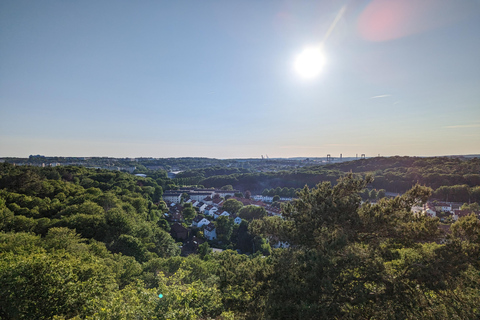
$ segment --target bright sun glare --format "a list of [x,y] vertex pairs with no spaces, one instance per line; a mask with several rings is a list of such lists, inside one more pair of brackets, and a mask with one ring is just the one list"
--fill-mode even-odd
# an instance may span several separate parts
[[298,74],[304,78],[310,79],[318,76],[322,70],[325,64],[325,57],[320,47],[310,47],[303,50],[303,52],[298,55],[295,61],[295,69]]

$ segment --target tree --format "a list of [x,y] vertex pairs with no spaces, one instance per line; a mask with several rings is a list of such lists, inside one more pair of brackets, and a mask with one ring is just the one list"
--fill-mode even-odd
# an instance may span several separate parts
[[146,262],[149,258],[148,251],[142,243],[140,239],[137,238],[130,235],[122,234],[115,242],[112,247],[112,251],[116,252],[120,252],[125,255],[134,257],[137,261],[142,262]]
[[246,199],[250,199],[251,197],[251,192],[248,190],[246,190],[245,193],[245,197]]
[[188,193],[182,193],[181,197],[181,201],[182,203],[189,199],[190,199],[190,197]]
[[273,190],[274,191],[274,195],[280,195],[282,192],[282,188],[278,187]]
[[232,234],[233,230],[233,221],[227,217],[223,216],[219,216],[215,222],[216,230],[217,235],[218,239],[224,243],[228,243]]
[[183,210],[182,209],[182,214],[184,219],[187,224],[190,224],[197,213],[195,209],[193,207],[191,203],[187,203],[186,205],[185,203]]
[[480,221],[475,214],[471,214],[461,218],[451,226],[453,236],[476,244],[480,246]]
[[232,214],[236,214],[243,206],[243,204],[239,201],[235,199],[229,199],[225,201],[222,207],[224,210]]
[[279,195],[275,195],[273,198],[272,202],[276,202],[280,200],[280,196]]
[[480,205],[478,203],[474,202],[470,204],[465,203],[459,208],[462,210],[467,210],[471,212],[479,212],[480,210]]
[[[274,270],[271,276],[267,306],[267,318],[281,319],[300,318],[407,318],[411,319],[444,318],[451,314],[461,318],[475,317],[475,299],[467,293],[464,297],[455,296],[452,292],[468,292],[473,284],[461,281],[468,264],[468,256],[455,239],[443,246],[435,243],[438,233],[438,219],[413,215],[410,207],[426,202],[432,190],[418,185],[396,199],[381,199],[376,205],[366,204],[360,207],[359,193],[368,182],[348,174],[333,187],[327,183],[319,184],[316,189],[303,188],[298,199],[286,204],[283,214],[286,220],[274,221],[280,223],[252,223],[252,230],[266,234],[273,226],[293,246],[274,255]],[[454,229],[454,234],[477,241],[480,228],[477,218],[473,217]],[[463,309],[457,307],[463,303],[468,307]]]
[[220,190],[229,191],[233,191],[234,189],[232,185],[225,185],[221,187]]
[[386,195],[386,190],[384,189],[380,189],[379,191],[378,189],[377,195],[377,199],[380,199],[385,197]]
[[161,186],[156,186],[155,189],[152,199],[152,201],[156,203],[162,200],[163,190]]
[[250,221],[254,219],[260,219],[268,215],[267,214],[265,208],[257,206],[252,205],[248,205],[241,208],[238,213],[238,216],[243,219]]
[[271,254],[272,252],[272,250],[269,243],[268,243],[266,239],[259,236],[255,236],[253,241],[254,243],[255,252],[260,252],[262,255],[267,256]]
[[0,301],[0,318],[5,319],[51,319],[55,316],[71,319],[78,315],[88,315],[92,302],[99,298],[106,298],[115,286],[113,275],[108,272],[104,264],[93,259],[85,259],[63,252],[54,252],[49,254],[43,253],[37,253],[26,255],[3,255],[0,261],[0,278],[2,297]]
[[201,258],[204,259],[209,255],[211,254],[212,250],[209,245],[208,242],[204,242],[203,244],[199,245],[198,249],[198,253]]

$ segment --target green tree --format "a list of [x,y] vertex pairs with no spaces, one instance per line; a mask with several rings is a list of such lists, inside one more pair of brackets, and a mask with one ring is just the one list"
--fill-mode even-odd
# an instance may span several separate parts
[[25,255],[2,254],[0,261],[0,281],[1,285],[0,316],[4,319],[51,319],[55,316],[70,318],[80,315],[88,314],[92,301],[100,297],[104,297],[115,288],[115,283],[106,266],[92,260],[84,259],[60,252],[51,254],[41,253]]
[[467,210],[471,212],[479,212],[480,210],[480,205],[476,202],[474,202],[470,204],[465,203],[459,208],[462,210]]
[[235,199],[227,199],[223,204],[222,208],[226,211],[232,214],[236,214],[243,206],[243,204],[239,201]]
[[185,203],[183,210],[182,209],[182,214],[184,219],[187,224],[191,224],[192,221],[195,217],[197,213],[193,207],[191,203],[187,203],[186,205]]
[[233,230],[233,221],[227,217],[223,216],[219,216],[215,222],[216,230],[217,235],[218,239],[224,243],[226,243],[230,242],[230,238],[232,234]]
[[385,197],[386,195],[386,190],[384,189],[380,189],[379,191],[378,189],[377,195],[377,199],[380,199]]
[[211,254],[212,250],[209,245],[208,242],[205,242],[199,246],[198,251],[199,256],[203,259],[205,259]]
[[250,221],[254,219],[260,219],[268,215],[267,214],[265,208],[257,206],[252,205],[248,205],[241,208],[238,213],[238,216],[243,219]]

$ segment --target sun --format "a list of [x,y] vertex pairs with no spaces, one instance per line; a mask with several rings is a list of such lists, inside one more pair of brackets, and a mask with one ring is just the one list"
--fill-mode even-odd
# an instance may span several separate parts
[[326,60],[322,50],[320,47],[307,47],[296,57],[294,66],[297,73],[302,77],[308,79],[314,78],[320,74],[325,64]]

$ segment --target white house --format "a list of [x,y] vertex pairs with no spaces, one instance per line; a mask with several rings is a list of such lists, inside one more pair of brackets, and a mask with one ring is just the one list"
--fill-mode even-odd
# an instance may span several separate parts
[[209,240],[213,240],[217,238],[215,226],[214,224],[210,222],[209,224],[204,227],[204,236]]
[[240,224],[242,220],[241,218],[237,216],[234,220],[235,225],[236,224]]
[[207,196],[204,200],[203,198],[203,202],[207,204],[208,205],[212,205],[213,201],[212,203],[212,198],[211,196]]
[[423,214],[427,215],[431,217],[436,217],[436,211],[429,207],[427,207],[424,211],[423,209]]
[[220,215],[220,216],[224,216],[228,218],[230,217],[230,213],[226,212],[228,211],[223,211]]
[[210,223],[210,221],[205,218],[204,218],[200,216],[196,216],[193,220],[192,222],[192,226],[194,227],[198,227],[199,228]]
[[207,204],[203,203],[204,202],[199,202],[197,205],[198,210],[203,213],[204,212],[206,207],[207,207]]
[[212,208],[215,208],[211,205],[207,205],[204,210],[204,214],[210,215],[210,212]]
[[214,216],[214,213],[219,210],[218,209],[217,207],[210,206],[206,206],[204,212],[204,214],[206,214],[210,216]]
[[213,218],[216,220],[223,212],[222,210],[218,210],[220,211],[216,211],[212,213]]
[[436,210],[446,212],[451,212],[453,213],[451,204],[443,202],[439,202],[441,203],[437,203],[435,207],[436,207]]
[[212,195],[213,191],[211,192],[197,192],[193,191],[188,193],[191,199],[194,200],[198,201],[202,201],[206,198]]
[[177,192],[175,192],[167,191],[163,193],[162,197],[164,201],[167,201],[175,203],[180,203],[181,197],[181,193]]
[[213,214],[213,218],[216,220],[218,217],[223,216],[230,217],[230,213],[229,213],[226,211],[220,209],[220,210],[215,211]]
[[223,199],[219,198],[215,198],[213,199],[212,200],[212,205],[217,206],[217,207],[222,205],[223,203]]
[[219,196],[223,198],[227,195],[231,196],[232,198],[235,194],[236,193],[240,193],[240,191],[238,190],[215,190],[215,193],[218,194],[219,194]]

